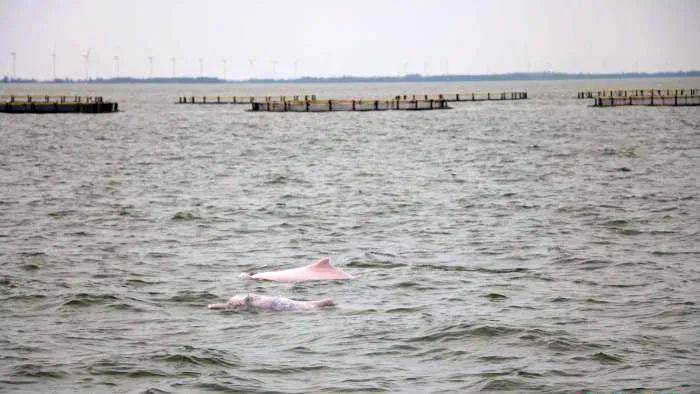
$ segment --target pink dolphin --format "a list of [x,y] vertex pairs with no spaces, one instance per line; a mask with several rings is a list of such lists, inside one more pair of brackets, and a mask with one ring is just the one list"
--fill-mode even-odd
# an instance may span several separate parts
[[319,280],[338,280],[353,279],[353,276],[331,265],[329,257],[325,257],[314,263],[305,266],[292,269],[277,271],[259,273],[252,275],[243,274],[243,275],[254,279],[284,282],[297,282]]
[[232,297],[228,302],[224,303],[209,304],[208,309],[236,309],[240,310],[263,309],[275,311],[300,311],[316,309],[329,306],[335,306],[334,302],[330,299],[325,299],[317,301],[300,301],[282,297],[277,297],[255,294],[249,294],[245,296],[237,295]]

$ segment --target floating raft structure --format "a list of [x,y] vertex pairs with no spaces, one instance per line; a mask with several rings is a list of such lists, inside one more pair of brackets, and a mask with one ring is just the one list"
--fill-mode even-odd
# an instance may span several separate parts
[[448,102],[463,102],[486,101],[519,100],[524,100],[528,98],[527,91],[517,91],[515,92],[489,93],[464,93],[442,94],[426,94],[418,95],[414,94],[408,95],[399,95],[394,98],[396,100],[444,100]]
[[316,95],[297,95],[293,96],[203,96],[199,97],[191,96],[190,97],[184,96],[178,97],[176,104],[234,104],[249,105],[258,102],[292,101],[309,100],[313,101],[317,100]]
[[651,94],[653,95],[641,96],[615,97],[600,97],[594,98],[594,107],[600,107],[627,106],[700,106],[700,95],[665,95]]
[[[315,102],[319,101],[327,102],[327,100],[319,100],[316,95],[296,95],[292,96],[179,96],[175,104],[242,104],[290,102],[304,102],[308,101]],[[528,98],[526,91],[518,91],[516,92],[488,93],[464,93],[442,94],[411,94],[397,95],[388,101],[427,101],[466,102],[513,100],[522,100]],[[387,98],[379,99],[355,99],[355,101],[369,102],[378,101],[387,101]],[[340,100],[334,99],[331,101],[352,101],[351,99],[345,100]]]
[[449,102],[468,102],[514,100],[520,100],[527,99],[527,92],[509,92],[496,94],[488,93],[422,94],[398,95],[391,99],[340,99],[318,100],[286,100],[285,96],[278,101],[265,100],[253,102],[251,110],[255,112],[323,112],[346,111],[373,111],[396,110],[427,110],[450,109]]
[[11,113],[109,113],[118,111],[118,103],[112,102],[104,101],[102,97],[96,96],[80,97],[82,96],[0,96],[0,112]]
[[605,97],[613,97],[617,98],[624,97],[645,97],[654,95],[656,96],[660,96],[664,95],[668,97],[675,96],[694,96],[700,94],[700,89],[635,89],[617,90],[607,89],[609,90],[589,91],[579,91],[577,95],[577,99],[587,99]]
[[452,109],[447,104],[448,100],[373,100],[369,99],[361,100],[332,100],[275,101],[253,102],[251,111],[258,112],[324,112],[347,111],[374,111],[397,110],[427,110]]

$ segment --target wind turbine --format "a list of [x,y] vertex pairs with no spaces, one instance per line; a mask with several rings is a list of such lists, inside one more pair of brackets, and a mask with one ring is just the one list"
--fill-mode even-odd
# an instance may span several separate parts
[[85,60],[85,79],[88,80],[89,78],[89,68],[90,56],[91,48],[88,48],[87,52],[83,55],[83,56]]
[[297,79],[298,70],[298,66],[299,60],[295,60],[293,63],[294,67],[294,79]]
[[254,59],[249,59],[250,73],[250,78],[251,80],[254,76]]
[[116,78],[120,77],[119,76],[119,57],[120,56],[116,55],[113,57],[114,61],[115,77]]
[[276,66],[278,62],[277,60],[273,60],[271,61],[272,65],[272,78],[274,79],[276,76]]
[[149,64],[149,78],[153,78],[153,66],[154,56],[148,56]]
[[226,80],[227,78],[227,66],[228,58],[224,58],[223,60],[222,58],[223,68],[223,79]]
[[172,67],[172,78],[175,78],[176,70],[176,57],[171,57]]
[[199,75],[201,79],[203,76],[203,58],[199,57],[201,58],[198,58],[200,71]]
[[16,78],[16,52],[11,52],[12,60],[12,80],[15,80]]
[[56,46],[54,42],[53,50],[50,54],[50,55],[52,59],[52,64],[53,78],[55,81],[56,77]]

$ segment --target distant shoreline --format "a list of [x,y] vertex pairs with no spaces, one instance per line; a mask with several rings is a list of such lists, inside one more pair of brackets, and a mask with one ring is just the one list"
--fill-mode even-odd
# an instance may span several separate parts
[[306,77],[286,79],[260,78],[255,78],[243,80],[227,80],[215,77],[162,77],[144,78],[126,77],[104,78],[41,80],[33,79],[12,79],[7,76],[0,79],[0,83],[53,83],[60,84],[83,83],[118,84],[145,83],[170,83],[199,84],[206,83],[219,84],[294,83],[384,83],[419,82],[469,82],[492,81],[536,81],[559,80],[631,79],[650,78],[700,77],[700,70],[686,71],[641,73],[571,73],[549,72],[524,72],[497,74],[453,75],[430,75],[410,74],[402,76],[376,76],[366,77],[352,76],[330,77]]

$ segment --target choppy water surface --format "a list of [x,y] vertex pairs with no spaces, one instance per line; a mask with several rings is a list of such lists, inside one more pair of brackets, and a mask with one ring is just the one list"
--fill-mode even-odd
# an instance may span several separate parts
[[[575,100],[577,88],[700,85],[699,79],[625,81],[484,83],[480,84],[197,86],[182,85],[86,86],[1,86],[2,92],[98,94],[118,99],[122,113],[97,115],[0,115],[0,391],[193,392],[226,390],[283,392],[532,390],[549,391],[644,389],[692,393],[700,388],[699,232],[700,228],[700,110],[696,108],[590,108],[590,100]],[[177,94],[237,94],[314,93],[326,97],[374,96],[416,92],[497,91],[526,88],[533,99],[517,102],[455,103],[450,111],[299,114],[250,113],[236,106],[173,106]],[[207,311],[206,304],[249,292],[308,299],[334,298],[338,308],[301,313]],[[239,280],[238,273],[292,268],[326,255],[358,280],[336,283],[278,284]]]

